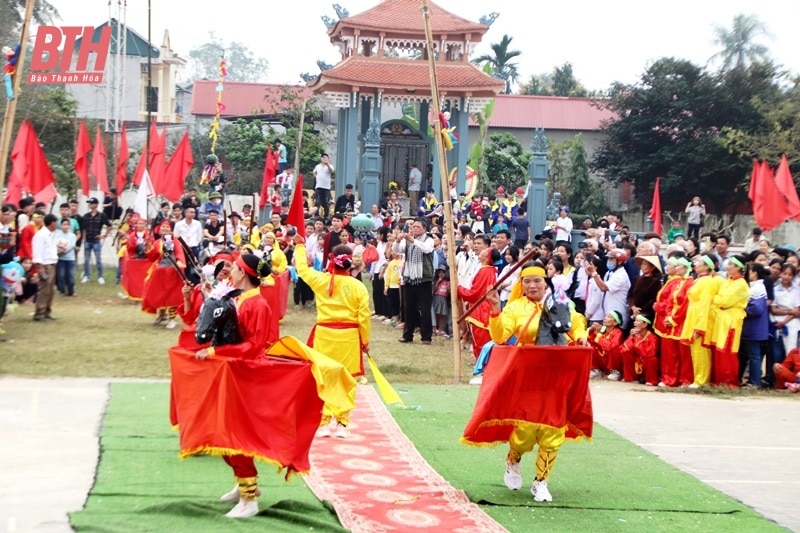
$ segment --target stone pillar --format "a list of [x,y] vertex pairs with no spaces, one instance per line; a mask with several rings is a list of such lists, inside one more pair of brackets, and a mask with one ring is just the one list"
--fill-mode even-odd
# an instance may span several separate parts
[[527,203],[527,209],[528,219],[531,226],[532,234],[539,234],[544,227],[546,220],[547,192],[546,182],[548,177],[549,165],[547,158],[548,147],[543,128],[537,128],[534,137],[531,147],[533,153],[533,157],[529,167],[529,177]]
[[459,193],[466,190],[466,169],[470,154],[469,139],[469,135],[468,131],[469,125],[469,98],[462,98],[460,106],[457,112],[458,119],[455,124],[451,122],[451,126],[456,125],[455,133],[459,136],[460,140],[454,149],[457,153],[457,180],[456,189]]
[[356,182],[356,166],[358,155],[358,123],[360,108],[359,104],[360,100],[358,92],[354,92],[351,96],[350,106],[339,110],[338,136],[337,143],[337,161],[335,171],[336,177],[335,182],[332,186],[331,194],[333,201],[344,192],[345,184]]
[[374,118],[370,121],[369,128],[364,136],[364,152],[361,158],[361,172],[362,176],[358,188],[359,194],[361,201],[361,212],[369,213],[371,206],[379,203],[381,193],[380,174],[382,167],[382,159],[380,153],[380,119]]

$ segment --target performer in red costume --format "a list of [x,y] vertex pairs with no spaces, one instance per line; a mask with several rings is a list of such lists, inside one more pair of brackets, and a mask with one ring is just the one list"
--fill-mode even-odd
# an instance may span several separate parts
[[182,290],[183,298],[183,304],[177,308],[177,313],[186,326],[182,328],[179,337],[178,345],[187,349],[198,350],[203,347],[197,344],[195,338],[196,324],[203,302],[210,292],[217,284],[227,282],[231,274],[234,257],[228,253],[217,253],[202,270],[210,269],[213,275],[212,279],[207,279],[194,286],[185,282]]
[[690,347],[680,342],[689,305],[688,292],[694,281],[689,275],[692,267],[691,261],[681,255],[668,257],[666,269],[669,278],[659,293],[653,307],[655,312],[654,331],[660,339],[660,356],[661,378],[659,386],[675,387],[679,385],[688,386],[694,382],[694,374]]
[[[461,440],[465,444],[480,446],[509,443],[504,481],[509,490],[519,490],[523,484],[520,464],[522,456],[537,445],[536,474],[531,490],[534,500],[540,502],[553,500],[547,482],[561,446],[567,439],[591,437],[593,420],[590,394],[588,386],[591,355],[583,319],[572,309],[547,297],[546,275],[542,264],[535,262],[525,265],[505,307],[501,310],[497,290],[489,290],[486,295],[491,307],[489,322],[490,337],[496,344],[488,364],[475,408]],[[512,337],[516,338],[515,345],[506,345]],[[568,340],[574,346],[565,346]]]
[[658,365],[657,348],[658,338],[650,329],[652,322],[648,317],[640,314],[635,317],[633,327],[629,336],[621,346],[620,351],[623,363],[623,372],[622,381],[631,382],[639,380],[639,376],[643,376],[646,385],[654,386],[659,382],[658,375]]
[[166,220],[159,227],[161,237],[154,244],[148,255],[153,264],[146,280],[141,309],[150,314],[157,314],[155,324],[159,324],[168,318],[167,329],[174,329],[177,325],[175,319],[177,315],[177,309],[183,302],[182,290],[183,280],[173,264],[177,264],[179,268],[184,269],[186,265],[182,247],[172,237],[172,225]]
[[[500,252],[494,248],[486,248],[480,253],[479,258],[481,266],[476,273],[469,289],[459,286],[457,290],[458,297],[469,304],[473,304],[483,297],[496,282],[497,271],[493,264],[500,259]],[[492,307],[488,300],[484,300],[466,319],[470,326],[473,352],[476,361],[484,345],[492,339],[489,330],[489,318]]]
[[149,270],[152,264],[152,259],[147,259],[154,245],[154,238],[147,228],[147,221],[137,215],[130,220],[131,229],[127,234],[125,243],[124,272],[122,279],[122,287],[129,299],[139,301],[143,298],[145,282]]
[[593,349],[592,358],[592,370],[590,374],[591,379],[601,378],[608,373],[610,369],[621,368],[622,364],[620,358],[619,349],[623,342],[623,332],[620,327],[622,323],[622,317],[618,311],[611,311],[604,317],[602,324],[596,323],[590,326],[588,340]]
[[[269,304],[261,295],[259,288],[261,278],[268,276],[271,272],[269,261],[254,254],[242,254],[234,263],[231,272],[231,280],[234,287],[243,291],[236,299],[238,325],[242,343],[203,348],[196,352],[197,360],[217,356],[251,360],[264,356],[267,347],[279,339],[269,337],[269,329],[262,326],[270,322],[272,313]],[[226,516],[230,518],[245,518],[253,516],[258,513],[257,499],[260,493],[257,484],[257,471],[252,456],[238,455],[223,455],[224,460],[232,467],[237,482],[233,489],[221,497],[222,502],[239,502]]]

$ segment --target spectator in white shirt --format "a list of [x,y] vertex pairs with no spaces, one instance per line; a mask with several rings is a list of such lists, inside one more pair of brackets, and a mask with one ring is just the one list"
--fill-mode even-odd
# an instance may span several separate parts
[[556,244],[563,242],[570,243],[571,241],[571,232],[573,228],[573,223],[569,215],[570,208],[566,205],[561,207],[560,216],[557,218],[555,227],[556,233],[555,238]]
[[200,250],[203,237],[203,227],[201,223],[195,219],[196,213],[194,207],[187,207],[184,212],[184,218],[175,223],[173,230],[173,238],[181,237],[194,254],[195,258],[199,258]]
[[58,218],[51,213],[44,216],[44,224],[37,232],[32,239],[33,261],[33,267],[39,276],[38,290],[34,320],[39,321],[53,320],[56,318],[51,315],[54,290],[56,278],[56,267],[58,260],[58,251],[55,239],[55,232],[57,228]]

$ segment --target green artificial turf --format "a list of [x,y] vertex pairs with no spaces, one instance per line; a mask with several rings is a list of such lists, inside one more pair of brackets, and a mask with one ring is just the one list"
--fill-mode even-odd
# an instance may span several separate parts
[[[461,489],[489,515],[512,532],[545,531],[783,531],[779,527],[738,502],[664,462],[612,432],[596,425],[593,442],[568,442],[562,449],[550,480],[554,503],[534,503],[529,488],[534,469],[532,453],[523,458],[524,489],[515,493],[502,484],[506,447],[474,448],[457,442],[472,410],[478,388],[465,386],[395,385],[407,405],[420,406],[419,410],[391,409],[392,414],[426,460],[457,489]],[[130,532],[137,531],[203,532],[253,530],[254,520],[230,520],[223,516],[232,506],[218,501],[218,497],[233,486],[232,470],[218,457],[195,457],[179,461],[177,435],[167,423],[169,386],[163,383],[114,383],[101,434],[101,454],[96,480],[84,509],[69,516],[76,531]],[[259,462],[261,495],[257,527],[266,531],[343,531],[333,510],[325,503],[319,502],[299,477],[285,483],[272,467]]]
[[706,532],[753,531],[784,531],[780,527],[747,507],[661,460],[655,456],[596,423],[592,441],[569,441],[561,448],[548,485],[554,498],[553,503],[535,503],[529,491],[534,473],[534,454],[525,455],[522,460],[524,487],[519,491],[508,491],[503,482],[507,444],[492,448],[467,446],[457,442],[471,414],[478,388],[465,386],[409,386],[397,386],[406,405],[419,405],[421,410],[392,410],[395,419],[426,460],[456,488],[462,490],[488,514],[512,532],[547,531],[701,531]]
[[[168,419],[169,388],[167,384],[117,383],[112,385],[111,400],[104,420],[101,437],[101,456],[94,485],[90,493],[85,509],[70,515],[70,523],[79,532],[118,532],[151,531],[179,532],[252,531],[253,520],[232,520],[223,516],[233,505],[218,501],[219,496],[232,488],[234,480],[231,470],[220,457],[210,456],[193,457],[182,461],[178,459],[178,435],[171,429]],[[259,527],[271,532],[322,531],[328,532],[343,531],[333,510],[318,500],[299,477],[295,476],[287,483],[270,465],[256,463],[260,471],[259,484],[261,489]]]

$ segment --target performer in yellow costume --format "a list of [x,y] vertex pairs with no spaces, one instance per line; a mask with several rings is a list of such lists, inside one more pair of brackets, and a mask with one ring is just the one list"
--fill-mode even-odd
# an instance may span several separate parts
[[738,369],[738,355],[743,322],[746,315],[745,309],[749,299],[749,285],[744,276],[746,269],[746,259],[742,256],[738,255],[731,257],[726,267],[727,278],[721,285],[713,300],[712,308],[715,318],[714,327],[712,331],[712,343],[714,347],[712,358],[712,384],[734,388],[739,388]]
[[[547,288],[545,269],[536,262],[523,267],[518,281],[512,290],[508,303],[501,312],[498,291],[489,290],[487,297],[492,306],[489,322],[489,330],[494,344],[506,344],[513,335],[517,337],[517,344],[527,345],[536,344],[544,309]],[[536,475],[531,491],[536,501],[553,501],[547,485],[547,480],[560,448],[566,439],[567,427],[548,427],[542,423],[515,427],[509,439],[509,449],[504,480],[507,487],[513,490],[519,490],[522,485],[520,462],[522,455],[533,450],[534,444],[539,446],[536,462]],[[569,342],[583,346],[589,346],[587,339],[588,334],[583,317],[570,308],[571,327],[566,335]],[[584,377],[588,380],[588,374]]]
[[703,255],[694,260],[694,269],[697,277],[687,293],[689,303],[686,316],[681,334],[681,342],[690,345],[694,379],[693,383],[688,387],[693,388],[709,384],[711,376],[711,334],[714,328],[714,316],[712,312],[712,303],[724,279],[715,274],[716,262],[710,255]]
[[[317,319],[308,341],[309,346],[340,363],[354,376],[360,376],[364,374],[362,353],[368,351],[371,328],[371,311],[369,305],[369,295],[364,284],[349,274],[352,261],[351,250],[347,245],[336,245],[329,258],[327,272],[319,272],[312,269],[302,259],[306,257],[305,238],[297,234],[295,238],[295,254],[300,260],[295,261],[298,275],[313,291],[316,299]],[[348,434],[349,412],[333,412],[326,403],[324,408],[319,436],[330,436],[329,424],[334,416],[336,421],[336,437],[347,438]]]

